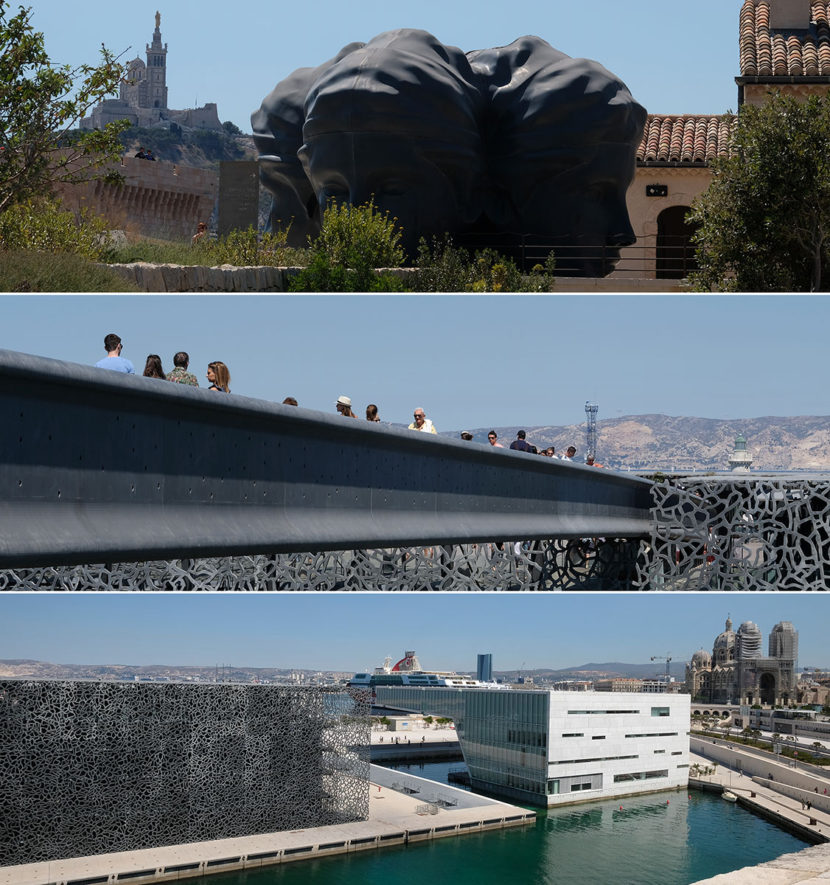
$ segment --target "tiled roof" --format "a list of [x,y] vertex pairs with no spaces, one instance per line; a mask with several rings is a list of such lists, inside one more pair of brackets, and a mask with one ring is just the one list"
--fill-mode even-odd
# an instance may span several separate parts
[[770,0],[745,0],[740,13],[740,74],[745,77],[802,76],[810,77],[830,76],[830,2],[810,2],[811,18],[809,28],[789,31],[773,31],[770,27]]
[[668,163],[680,165],[705,165],[716,157],[726,155],[735,118],[727,115],[709,116],[681,115],[673,116],[649,115],[642,140],[636,158],[638,163]]

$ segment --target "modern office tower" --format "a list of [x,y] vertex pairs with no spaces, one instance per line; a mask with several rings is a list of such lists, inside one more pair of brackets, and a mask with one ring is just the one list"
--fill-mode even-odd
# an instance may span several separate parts
[[486,654],[478,654],[477,659],[477,664],[476,677],[478,681],[485,682],[493,682],[492,669],[492,654],[488,653]]
[[690,700],[689,695],[620,694],[523,690],[414,688],[377,687],[377,703],[392,709],[452,717],[473,788],[542,807],[674,789],[688,784]]
[[0,866],[187,843],[368,819],[370,718],[368,692],[336,688],[220,684],[131,683],[0,680]]

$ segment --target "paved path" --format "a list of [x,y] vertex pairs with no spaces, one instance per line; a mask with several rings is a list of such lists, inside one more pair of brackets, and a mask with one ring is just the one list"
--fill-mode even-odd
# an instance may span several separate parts
[[[534,812],[444,785],[440,789],[445,793],[458,793],[465,804],[481,799],[472,807],[444,807],[427,810],[429,806],[423,797],[409,795],[379,784],[370,784],[369,820],[337,825],[123,852],[49,862],[0,867],[0,885],[47,885],[51,883],[71,883],[92,879],[108,878],[111,885],[126,875],[132,885],[141,885],[190,877],[200,877],[208,873],[256,868],[276,863],[388,846],[428,839],[534,823]],[[408,776],[395,774],[400,780]]]
[[416,721],[411,731],[389,731],[373,728],[371,734],[371,745],[384,745],[395,744],[397,738],[398,745],[441,742],[453,741],[457,742],[458,738],[454,727],[419,727]]
[[[823,885],[830,883],[830,814],[817,809],[803,810],[799,800],[790,798],[754,781],[749,777],[719,765],[715,774],[696,778],[702,781],[720,785],[736,794],[748,804],[754,805],[760,811],[779,816],[792,823],[824,837],[829,843],[814,846],[792,854],[784,855],[772,861],[703,880],[694,885],[795,885],[799,883],[813,883]],[[690,753],[690,763],[710,764],[709,760]],[[811,819],[817,821],[814,825],[810,823]]]

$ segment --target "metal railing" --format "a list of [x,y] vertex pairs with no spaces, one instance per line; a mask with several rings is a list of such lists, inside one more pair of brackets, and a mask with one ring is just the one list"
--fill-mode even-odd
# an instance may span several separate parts
[[457,245],[471,251],[489,248],[511,258],[523,273],[529,273],[537,265],[543,266],[550,253],[555,253],[555,276],[583,276],[594,277],[609,275],[633,278],[682,279],[697,269],[696,249],[687,236],[657,235],[641,236],[631,246],[613,247],[606,243],[586,242],[577,244],[560,242],[546,238],[530,235],[503,233],[458,235]]

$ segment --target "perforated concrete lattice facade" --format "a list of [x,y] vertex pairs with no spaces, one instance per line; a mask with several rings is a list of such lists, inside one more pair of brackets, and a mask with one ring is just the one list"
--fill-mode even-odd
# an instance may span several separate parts
[[28,681],[0,681],[0,866],[367,820],[370,728],[368,692],[325,687],[305,687]]
[[36,568],[0,571],[0,591],[68,590],[169,591],[343,591],[629,590],[635,577],[639,541],[621,539],[574,539],[526,542],[504,542],[288,554],[258,555],[167,561]]
[[652,490],[652,534],[639,565],[639,587],[661,590],[722,590],[817,591],[830,588],[830,478],[826,475],[749,475],[671,476],[654,483]]

